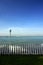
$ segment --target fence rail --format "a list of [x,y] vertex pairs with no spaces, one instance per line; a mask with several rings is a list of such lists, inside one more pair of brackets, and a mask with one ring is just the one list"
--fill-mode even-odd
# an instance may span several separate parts
[[36,54],[34,55],[39,54],[43,54],[43,44],[0,44],[0,54]]

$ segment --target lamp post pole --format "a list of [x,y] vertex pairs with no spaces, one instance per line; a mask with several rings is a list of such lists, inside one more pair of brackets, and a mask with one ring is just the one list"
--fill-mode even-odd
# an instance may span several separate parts
[[[12,30],[11,29],[9,30],[10,36],[10,45],[11,43],[11,34]],[[8,52],[9,53],[10,53],[9,49]]]
[[10,34],[10,44],[11,42],[11,32],[12,30],[11,29],[9,30]]
[[11,29],[9,30],[10,34],[10,38],[11,36]]

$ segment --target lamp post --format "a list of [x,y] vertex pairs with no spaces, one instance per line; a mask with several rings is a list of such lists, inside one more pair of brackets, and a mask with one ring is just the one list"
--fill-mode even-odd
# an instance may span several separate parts
[[[9,30],[10,36],[10,45],[11,43],[11,34],[12,30],[11,29]],[[8,48],[8,53],[10,53],[9,49]]]
[[11,36],[11,30],[12,32],[11,28],[9,31],[10,33],[10,38]]
[[12,30],[11,29],[9,30],[10,34],[10,44],[11,42],[11,32]]

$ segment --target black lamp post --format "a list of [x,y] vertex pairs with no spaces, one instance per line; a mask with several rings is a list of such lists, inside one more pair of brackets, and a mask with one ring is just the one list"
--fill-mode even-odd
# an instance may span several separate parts
[[10,33],[10,38],[11,36],[11,30],[12,32],[11,28],[9,31]]

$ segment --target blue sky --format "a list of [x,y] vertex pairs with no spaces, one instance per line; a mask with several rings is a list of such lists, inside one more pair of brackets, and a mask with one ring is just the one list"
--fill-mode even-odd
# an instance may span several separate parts
[[43,0],[0,0],[0,35],[9,35],[9,30],[11,27],[12,31],[12,35],[18,36],[22,36],[25,35],[23,36],[36,35],[43,35]]

